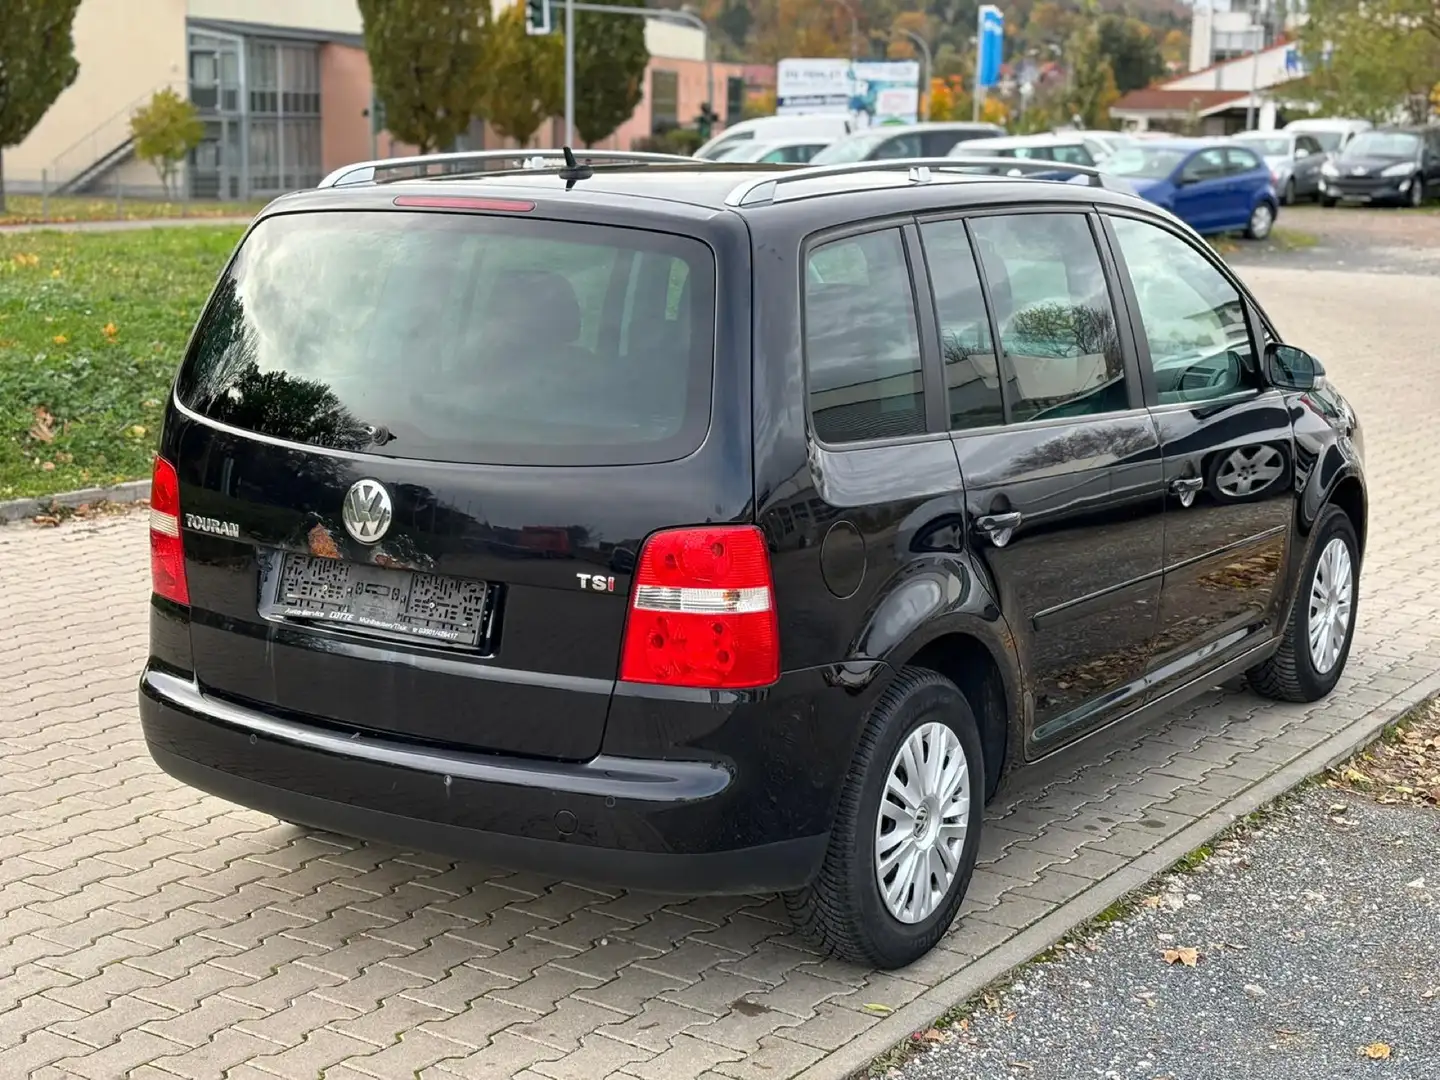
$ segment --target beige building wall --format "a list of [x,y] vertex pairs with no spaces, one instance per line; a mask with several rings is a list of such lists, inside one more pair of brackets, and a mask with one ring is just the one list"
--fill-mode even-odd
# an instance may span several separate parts
[[169,85],[186,94],[187,72],[186,0],[85,0],[78,9],[73,28],[76,56],[80,68],[76,80],[59,98],[24,142],[3,152],[6,186],[16,191],[40,186],[42,170],[47,170],[52,187],[121,145],[129,136],[129,115],[157,90]]
[[194,18],[229,21],[322,31],[333,33],[360,34],[363,30],[363,23],[356,0],[187,0],[188,15]]

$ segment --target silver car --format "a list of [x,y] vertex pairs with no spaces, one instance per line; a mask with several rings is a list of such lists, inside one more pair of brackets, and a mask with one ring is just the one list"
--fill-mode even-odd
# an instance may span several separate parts
[[1238,134],[1233,137],[1261,156],[1270,169],[1275,188],[1283,204],[1290,205],[1302,198],[1320,198],[1321,169],[1328,157],[1318,140],[1309,134],[1283,130],[1267,132],[1249,132]]

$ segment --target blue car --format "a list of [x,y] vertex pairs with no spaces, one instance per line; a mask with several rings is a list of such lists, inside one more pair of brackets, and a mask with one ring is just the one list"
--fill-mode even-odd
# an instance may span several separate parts
[[1269,168],[1255,152],[1235,143],[1196,139],[1143,140],[1123,147],[1101,165],[1106,174],[1126,180],[1140,197],[1170,211],[1202,235],[1239,232],[1253,239],[1264,239],[1272,230],[1280,205]]

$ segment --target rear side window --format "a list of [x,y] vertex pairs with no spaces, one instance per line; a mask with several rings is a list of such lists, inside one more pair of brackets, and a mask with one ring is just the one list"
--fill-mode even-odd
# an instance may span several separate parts
[[1228,172],[1233,175],[1249,172],[1262,168],[1262,164],[1259,158],[1251,151],[1237,148],[1227,148],[1226,152],[1228,160]]
[[999,424],[1005,422],[998,367],[976,264],[963,220],[947,220],[921,224],[921,235],[938,318],[951,428],[959,430]]
[[180,402],[207,418],[285,441],[406,458],[473,463],[556,465],[619,464],[672,460],[697,449],[708,427],[714,334],[714,261],[709,248],[692,238],[646,231],[503,217],[386,211],[275,216],[256,225],[216,290],[179,377]]
[[833,241],[811,249],[806,262],[805,319],[805,348],[810,407],[815,434],[824,442],[839,443],[923,433],[926,429],[919,345],[913,291],[901,233],[895,228]]
[[1026,214],[975,218],[970,222],[992,303],[1003,356],[1003,373],[1013,421],[1094,415],[1128,408],[1123,360],[1105,276],[1087,219],[1081,214]]

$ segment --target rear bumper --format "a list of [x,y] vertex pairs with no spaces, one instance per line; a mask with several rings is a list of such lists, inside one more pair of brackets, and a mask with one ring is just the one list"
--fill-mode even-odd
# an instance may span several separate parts
[[142,725],[153,760],[175,779],[226,799],[301,824],[403,847],[601,885],[676,893],[738,893],[795,889],[814,879],[828,841],[828,832],[786,837],[783,811],[772,822],[772,835],[759,843],[754,835],[737,835],[737,822],[756,820],[752,782],[741,782],[735,765],[713,760],[645,760],[602,755],[585,764],[553,763],[446,750],[309,726],[205,695],[193,681],[150,668],[141,677],[139,700]]

